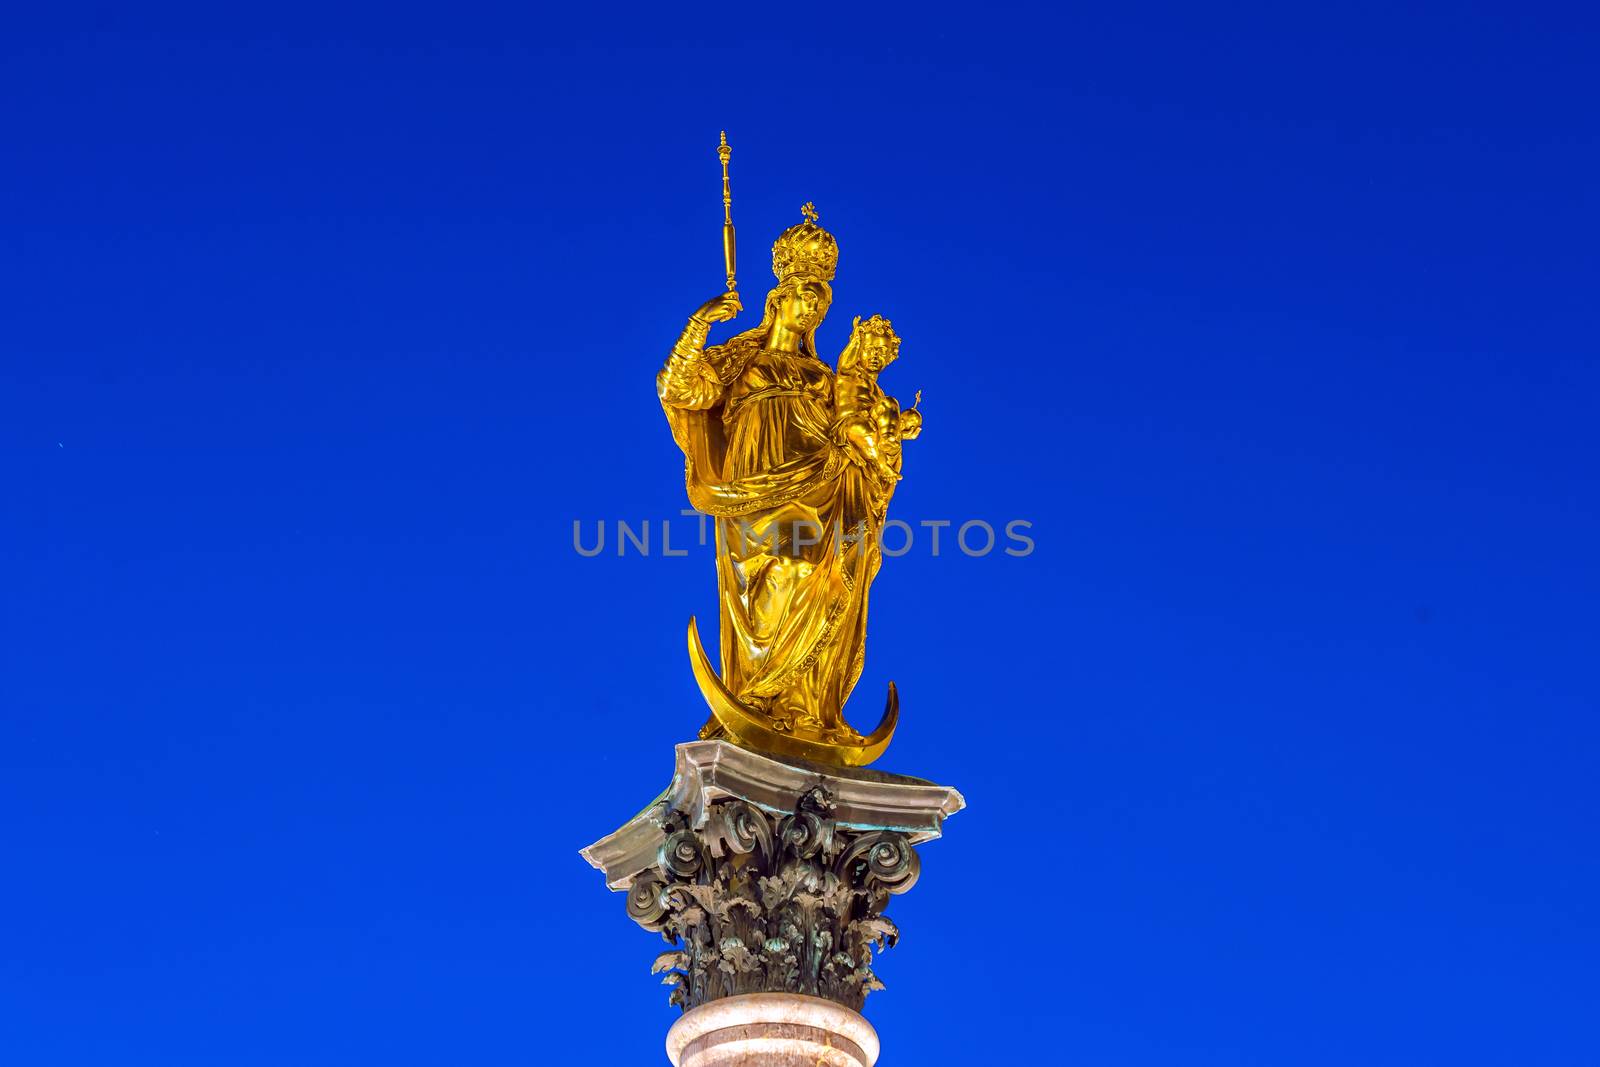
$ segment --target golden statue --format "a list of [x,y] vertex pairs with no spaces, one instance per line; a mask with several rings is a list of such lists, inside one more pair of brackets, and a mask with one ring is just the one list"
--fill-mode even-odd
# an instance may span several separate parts
[[726,141],[722,145],[728,290],[696,309],[657,377],[658,394],[676,440],[685,455],[688,497],[697,510],[715,518],[722,670],[713,670],[692,618],[689,627],[690,662],[713,715],[700,736],[725,736],[748,747],[845,766],[861,766],[880,756],[892,736],[899,709],[892,682],[882,722],[868,737],[847,725],[842,709],[863,668],[868,590],[881,564],[880,535],[890,497],[900,477],[902,441],[920,434],[922,415],[885,395],[876,378],[898,355],[900,340],[883,317],[858,318],[835,371],[818,358],[813,335],[829,310],[839,247],[808,202],[802,222],[786,230],[772,246],[772,264],[777,283],[766,295],[760,325],[707,348],[710,326],[733,319],[742,308],[735,284]]

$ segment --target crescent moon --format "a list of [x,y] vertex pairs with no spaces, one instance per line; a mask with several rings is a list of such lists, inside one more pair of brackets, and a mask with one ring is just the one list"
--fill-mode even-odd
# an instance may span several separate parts
[[696,681],[715,719],[737,743],[762,751],[848,767],[866,766],[881,756],[891,740],[898,722],[898,693],[894,682],[889,683],[885,710],[877,727],[858,745],[838,744],[806,739],[776,730],[751,712],[725,685],[707,656],[697,630],[696,619],[691,616],[687,633],[689,656]]

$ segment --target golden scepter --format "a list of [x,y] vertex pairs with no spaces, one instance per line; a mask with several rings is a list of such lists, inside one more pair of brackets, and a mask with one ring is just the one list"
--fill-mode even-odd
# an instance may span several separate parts
[[726,133],[722,130],[720,144],[717,150],[721,163],[722,169],[723,199],[725,218],[723,229],[723,244],[725,260],[727,291],[732,292],[736,290],[735,273],[735,233],[731,218],[731,190],[728,167],[731,149],[726,140]]

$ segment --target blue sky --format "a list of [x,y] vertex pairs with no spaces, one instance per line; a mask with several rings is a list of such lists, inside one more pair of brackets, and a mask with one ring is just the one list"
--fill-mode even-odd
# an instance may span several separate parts
[[576,555],[572,524],[673,518],[684,505],[680,461],[652,392],[653,375],[687,313],[721,288],[717,130],[729,131],[747,305],[772,238],[813,200],[843,249],[823,351],[842,348],[851,315],[887,314],[906,340],[885,387],[925,401],[894,512],[909,523],[1027,520],[1037,548],[1025,558],[917,550],[888,561],[874,591],[866,673],[850,714],[871,724],[891,677],[902,690],[902,729],[880,766],[957,785],[971,804],[924,853],[924,881],[890,908],[905,932],[866,1011],[884,1036],[884,1064],[1593,1064],[1600,883],[1595,851],[1597,442],[1595,28],[1577,6],[1167,6],[542,11],[528,6],[43,8],[13,15],[0,45],[3,525],[0,529],[0,821],[5,843],[0,1051],[26,1065],[569,1063],[600,1033],[607,1063],[654,1063],[674,1011],[646,968],[658,949],[575,853],[651,799],[704,714],[683,653],[684,620],[714,611],[710,557]]

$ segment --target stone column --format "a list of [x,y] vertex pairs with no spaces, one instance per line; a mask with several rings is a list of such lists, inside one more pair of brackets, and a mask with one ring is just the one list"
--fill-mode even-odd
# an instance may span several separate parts
[[669,1056],[678,1067],[782,1067],[789,1064],[871,1067],[877,1056],[877,1036],[859,1013],[868,992],[884,988],[872,970],[873,954],[894,944],[900,932],[883,913],[891,896],[910,890],[921,867],[915,846],[940,836],[943,819],[965,805],[958,791],[917,778],[769,757],[720,740],[678,745],[676,774],[668,790],[635,818],[581,852],[614,890],[626,892],[629,917],[675,946],[658,956],[652,970],[665,973],[672,1000],[686,1011],[667,1037]]

